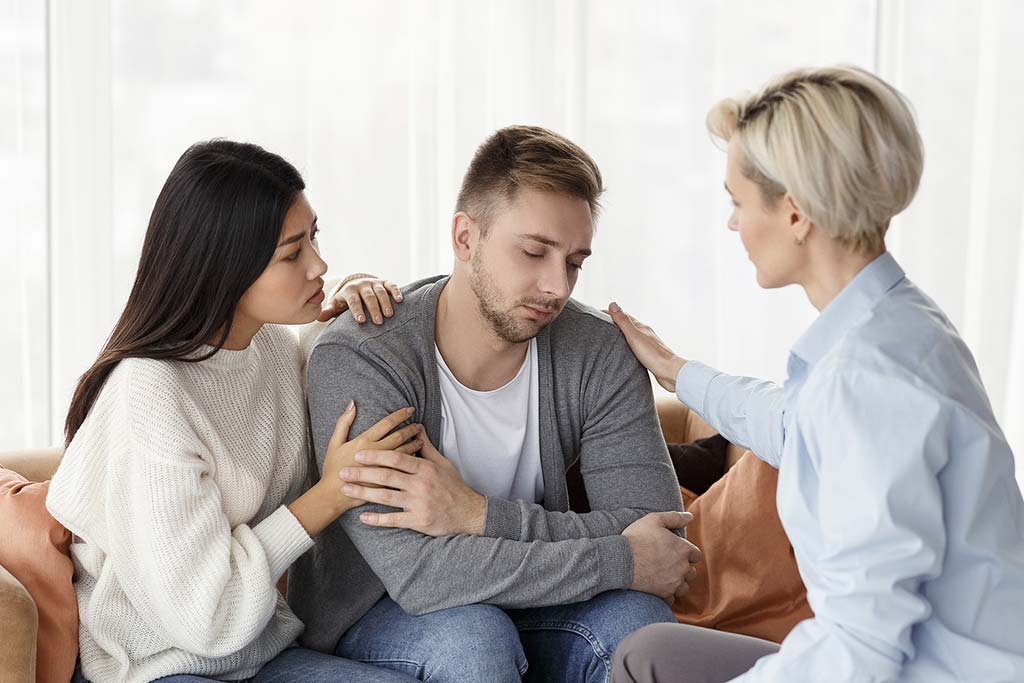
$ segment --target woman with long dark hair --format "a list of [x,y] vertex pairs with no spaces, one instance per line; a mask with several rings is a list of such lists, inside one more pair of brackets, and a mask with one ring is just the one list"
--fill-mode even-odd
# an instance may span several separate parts
[[321,479],[306,491],[308,434],[297,340],[281,324],[309,323],[320,316],[326,265],[317,252],[317,219],[306,197],[302,177],[289,162],[255,145],[213,140],[191,146],[172,169],[152,212],[134,286],[121,316],[97,360],[79,381],[66,421],[67,451],[50,487],[47,508],[76,536],[72,548],[80,616],[81,675],[92,681],[328,680],[396,682],[413,679],[367,665],[293,646],[303,627],[274,587],[288,566],[312,545],[312,537],[358,502],[343,495],[339,468],[353,464],[360,447],[413,453],[420,448],[418,425],[405,425],[412,410],[399,410],[351,441],[347,435],[357,410],[350,404],[337,423]]

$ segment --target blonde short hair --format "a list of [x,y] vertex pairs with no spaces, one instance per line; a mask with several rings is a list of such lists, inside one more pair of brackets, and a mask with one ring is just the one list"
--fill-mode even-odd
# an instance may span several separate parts
[[917,190],[923,166],[923,147],[908,101],[900,92],[873,74],[854,66],[794,70],[773,80],[753,95],[722,100],[708,112],[707,126],[712,135],[726,142],[734,137],[746,158],[744,174],[759,185],[764,200],[774,203],[788,191],[798,207],[819,228],[853,250],[867,254],[884,248],[884,239],[891,218],[909,205]]

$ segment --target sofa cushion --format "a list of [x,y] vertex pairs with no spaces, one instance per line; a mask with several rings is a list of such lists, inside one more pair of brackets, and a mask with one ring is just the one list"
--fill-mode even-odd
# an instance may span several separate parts
[[33,483],[11,470],[0,467],[0,563],[24,586],[35,603],[38,613],[36,681],[66,683],[72,676],[78,652],[78,612],[73,582],[73,564],[69,556],[71,534],[50,515],[45,506],[49,482]]
[[683,487],[684,502],[694,518],[687,528],[687,538],[704,551],[704,563],[697,565],[698,575],[691,583],[689,594],[675,603],[674,610],[680,622],[753,636],[780,643],[797,623],[812,616],[790,542],[778,517],[775,499],[779,472],[748,451],[734,466],[703,495],[697,496]]

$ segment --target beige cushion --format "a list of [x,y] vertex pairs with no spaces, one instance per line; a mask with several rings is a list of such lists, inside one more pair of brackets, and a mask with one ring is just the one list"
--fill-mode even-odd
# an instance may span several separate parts
[[0,454],[0,466],[18,473],[30,481],[41,482],[51,479],[59,465],[63,452],[61,448],[48,448],[46,449],[29,449],[17,451],[7,451]]

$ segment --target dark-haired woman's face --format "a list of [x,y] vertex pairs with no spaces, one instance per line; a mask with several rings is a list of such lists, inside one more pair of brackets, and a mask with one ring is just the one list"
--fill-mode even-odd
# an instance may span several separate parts
[[300,192],[286,215],[274,254],[264,271],[241,298],[236,315],[258,324],[303,324],[315,320],[319,314],[324,296],[322,280],[328,266],[320,257],[316,239],[317,218],[305,194]]

